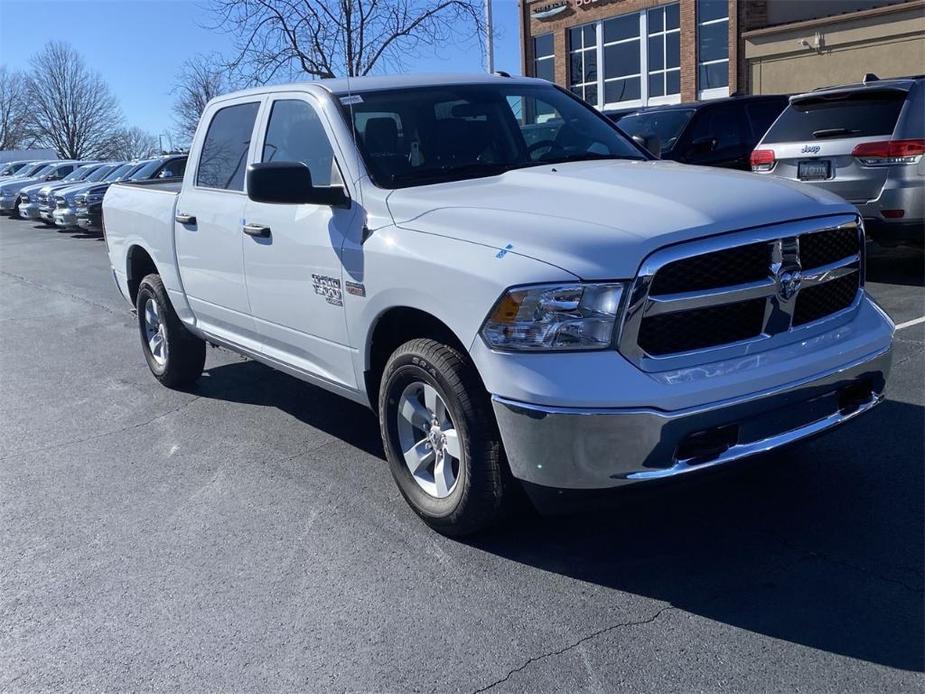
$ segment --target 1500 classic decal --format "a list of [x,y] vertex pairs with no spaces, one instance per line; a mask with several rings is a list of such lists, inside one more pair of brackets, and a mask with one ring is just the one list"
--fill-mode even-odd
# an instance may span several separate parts
[[343,299],[340,279],[316,274],[312,274],[312,281],[314,290],[316,294],[323,296],[328,303],[337,306],[343,306]]

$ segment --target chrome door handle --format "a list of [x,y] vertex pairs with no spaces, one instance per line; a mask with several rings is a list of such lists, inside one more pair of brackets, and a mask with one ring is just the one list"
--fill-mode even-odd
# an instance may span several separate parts
[[197,222],[196,217],[193,215],[179,213],[175,215],[176,222],[185,225],[195,225]]
[[243,232],[251,236],[262,238],[269,238],[271,235],[271,231],[270,227],[259,224],[252,223],[244,224]]

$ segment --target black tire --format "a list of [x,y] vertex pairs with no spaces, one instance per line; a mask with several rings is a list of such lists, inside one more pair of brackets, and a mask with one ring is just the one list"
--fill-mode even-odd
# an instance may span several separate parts
[[[138,323],[144,356],[153,375],[165,386],[178,389],[190,385],[201,375],[205,362],[206,345],[204,341],[188,331],[175,313],[159,275],[149,274],[141,280],[136,299]],[[145,311],[149,300],[156,304],[167,347],[162,358],[156,358],[149,344],[146,326]]]
[[[391,355],[384,369],[379,394],[379,421],[385,450],[392,474],[403,496],[419,516],[434,530],[449,536],[469,535],[491,526],[507,513],[511,503],[513,481],[508,468],[502,444],[488,396],[474,366],[465,355],[453,348],[430,339],[416,339],[402,345]],[[459,438],[460,454],[455,486],[444,499],[427,493],[415,480],[406,464],[399,442],[398,407],[402,392],[417,381],[434,388],[445,404]]]

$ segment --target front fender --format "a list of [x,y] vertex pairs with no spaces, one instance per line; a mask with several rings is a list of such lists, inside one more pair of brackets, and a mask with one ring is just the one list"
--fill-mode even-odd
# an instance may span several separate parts
[[404,307],[416,309],[431,315],[446,325],[467,348],[473,343],[487,314],[504,290],[513,285],[576,280],[575,276],[561,269],[534,259],[463,240],[393,226],[377,230],[363,245],[345,246],[343,255],[345,288],[344,300],[348,337],[356,348],[358,381],[362,383],[362,373],[370,367],[371,337],[377,320],[391,308]]

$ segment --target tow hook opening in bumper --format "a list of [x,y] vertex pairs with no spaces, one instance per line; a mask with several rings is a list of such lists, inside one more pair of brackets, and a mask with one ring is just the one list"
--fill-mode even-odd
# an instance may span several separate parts
[[694,465],[707,462],[718,457],[734,446],[739,443],[739,426],[735,424],[730,424],[692,433],[686,436],[678,446],[675,452],[674,460],[690,465]]
[[843,415],[848,415],[854,413],[862,407],[869,404],[876,396],[872,382],[869,378],[863,378],[846,386],[839,390],[838,395],[838,404],[839,412]]

